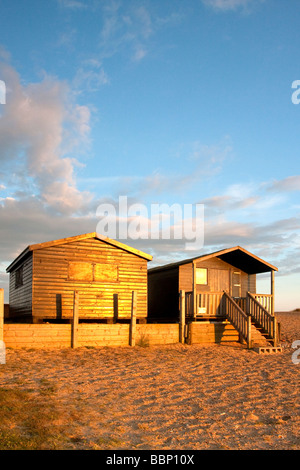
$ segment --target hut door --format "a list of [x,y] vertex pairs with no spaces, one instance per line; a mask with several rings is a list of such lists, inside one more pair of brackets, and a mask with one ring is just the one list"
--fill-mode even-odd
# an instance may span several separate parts
[[232,273],[232,297],[241,297],[241,273],[236,271]]
[[230,271],[223,269],[210,269],[210,280],[209,278],[210,290],[213,292],[220,292],[225,291],[223,290],[229,291],[230,281],[230,276],[229,278]]

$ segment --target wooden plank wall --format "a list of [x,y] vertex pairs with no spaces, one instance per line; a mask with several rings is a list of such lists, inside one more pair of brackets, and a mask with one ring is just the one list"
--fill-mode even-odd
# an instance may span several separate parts
[[[138,295],[137,318],[147,318],[147,260],[99,240],[93,238],[41,249],[33,252],[34,259],[33,266],[33,318],[71,318],[73,313],[73,291],[78,291],[80,300],[79,305],[79,318],[109,318],[114,319],[114,294],[118,294],[118,318],[130,318],[131,310],[131,290],[136,290]],[[76,268],[84,267],[84,280],[76,279]],[[107,276],[104,272],[107,267]]]
[[[230,291],[232,283],[232,278],[233,272],[237,271],[241,272],[241,296],[245,297],[248,291],[255,293],[256,291],[256,275],[250,275],[217,258],[211,258],[211,259],[196,262],[196,267],[208,269],[208,281],[207,285],[197,285],[197,293],[206,292],[221,292],[224,290]],[[192,263],[179,266],[179,281],[178,292],[181,290],[192,291],[193,287],[193,272]]]
[[186,292],[192,291],[193,289],[193,263],[190,263],[179,266],[179,279],[178,292],[180,292],[180,290],[184,290]]
[[237,331],[229,322],[200,322],[196,323],[194,322],[189,324],[187,342],[189,344],[213,343],[234,342],[239,341],[239,335]]
[[[7,348],[68,348],[72,346],[72,324],[48,324],[4,324],[4,341]],[[102,324],[82,323],[78,325],[76,346],[81,347],[88,346],[92,347],[117,346],[129,346],[129,324]],[[136,329],[135,342],[136,346],[163,344],[175,344],[179,342],[179,324],[137,324]]]
[[[32,268],[33,270],[32,254],[21,264],[15,270],[10,273],[9,290],[9,317],[27,316],[31,316],[32,302]],[[16,288],[16,271],[23,265],[23,285]]]
[[7,348],[12,348],[16,349],[21,348],[67,348],[71,346],[71,324],[20,324],[12,323],[10,324],[4,324],[4,341]]
[[[15,349],[22,348],[71,348],[72,328],[71,324],[4,324],[4,340],[6,347]],[[102,347],[106,346],[117,347],[129,346],[129,324],[95,324],[78,324],[77,347]],[[226,322],[197,322],[188,324],[187,344],[235,342],[240,340],[238,333],[233,326]],[[153,345],[175,344],[179,343],[179,324],[136,324],[136,337],[135,342],[136,346]]]

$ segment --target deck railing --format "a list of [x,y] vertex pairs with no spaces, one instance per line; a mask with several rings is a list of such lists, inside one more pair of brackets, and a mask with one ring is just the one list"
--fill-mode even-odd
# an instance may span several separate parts
[[189,320],[195,320],[198,318],[209,316],[225,316],[226,314],[225,305],[223,297],[223,292],[207,292],[196,294],[195,299],[195,310],[194,305],[193,293],[194,292],[190,291],[185,293],[185,306],[186,318]]
[[[275,346],[277,346],[278,340],[278,327],[276,318],[258,301],[256,297],[262,297],[261,295],[255,295],[248,292],[247,298],[248,300],[248,311],[251,316],[256,322],[268,335],[273,341]],[[265,297],[269,296],[264,296]]]
[[270,314],[272,314],[272,304],[273,296],[270,294],[252,294],[252,295]]
[[225,315],[226,311],[225,310],[225,306],[223,298],[223,292],[208,292],[210,293],[204,292],[206,293],[201,293],[196,295],[196,316],[220,316]]
[[250,348],[252,347],[251,332],[251,317],[247,315],[228,293],[224,291],[224,295],[226,312],[228,318],[244,340],[247,342],[247,347]]
[[185,292],[185,312],[187,321],[194,321],[201,318],[221,316],[227,317],[234,325],[248,345],[251,344],[251,317],[260,326],[273,342],[275,347],[278,343],[279,337],[279,327],[276,318],[271,314],[272,308],[272,295],[266,294],[255,294],[247,293],[247,297],[237,298],[233,298],[226,292],[205,292],[195,295],[195,307],[194,302],[193,291]]

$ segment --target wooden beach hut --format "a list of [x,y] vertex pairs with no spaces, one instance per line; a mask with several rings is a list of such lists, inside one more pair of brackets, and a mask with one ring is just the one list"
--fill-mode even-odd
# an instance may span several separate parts
[[93,232],[81,235],[28,246],[6,269],[10,276],[9,285],[9,301],[10,311],[9,318],[23,319],[37,323],[45,321],[64,321],[72,318],[73,312],[73,301],[74,291],[79,292],[79,318],[86,320],[110,322],[129,319],[131,314],[132,290],[137,291],[137,311],[136,316],[138,322],[145,322],[147,318],[147,263],[151,260],[152,256],[126,245]]
[[[279,269],[239,246],[230,248],[193,258],[153,268],[148,270],[148,321],[157,322],[177,322],[192,323],[225,322],[229,321],[243,337],[247,341],[251,321],[268,335],[276,344],[278,335],[276,329],[277,325],[274,315],[274,273]],[[270,272],[270,294],[256,293],[256,274]]]

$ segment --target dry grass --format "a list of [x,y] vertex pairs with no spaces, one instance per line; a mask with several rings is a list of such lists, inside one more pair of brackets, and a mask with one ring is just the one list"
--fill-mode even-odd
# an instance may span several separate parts
[[299,390],[300,366],[292,362],[292,342],[300,339],[300,314],[296,312],[277,314],[282,326],[283,354],[260,355],[237,344],[147,347],[147,340],[134,348],[87,348],[56,350],[7,350],[7,364],[0,366],[0,449],[156,449],[300,449],[300,413]]

